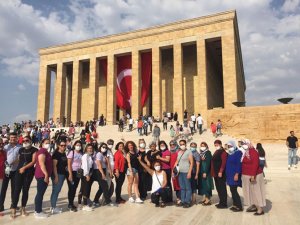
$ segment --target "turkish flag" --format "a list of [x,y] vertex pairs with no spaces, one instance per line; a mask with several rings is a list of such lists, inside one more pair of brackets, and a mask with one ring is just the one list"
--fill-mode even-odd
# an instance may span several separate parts
[[152,52],[146,52],[141,54],[141,75],[142,79],[141,98],[141,105],[143,108],[148,98],[149,94],[150,87],[151,83],[152,67]]
[[130,110],[131,108],[131,102],[132,86],[131,81],[132,83],[132,60],[131,55],[125,55],[127,56],[123,56],[117,57],[117,84],[116,91],[117,105],[122,109],[126,110]]

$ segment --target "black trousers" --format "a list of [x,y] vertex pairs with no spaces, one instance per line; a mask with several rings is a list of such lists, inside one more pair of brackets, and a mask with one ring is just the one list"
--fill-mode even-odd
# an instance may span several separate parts
[[140,198],[145,199],[146,199],[147,196],[148,182],[147,172],[141,171],[140,170],[138,174],[139,176],[139,182],[138,187],[140,194]]
[[81,179],[76,176],[77,174],[77,172],[76,171],[72,171],[73,180],[72,184],[67,178],[68,190],[68,205],[70,206],[74,206],[74,201],[76,193],[76,191],[78,187],[80,180]]
[[9,176],[5,176],[3,180],[2,187],[0,195],[0,212],[4,211],[4,204],[6,196],[6,194],[9,182],[11,182],[11,202],[13,202],[13,196],[15,189],[15,179],[16,171],[13,171],[12,173],[11,171]]
[[40,213],[42,212],[42,208],[43,198],[48,186],[48,184],[44,182],[44,178],[38,178],[37,181],[37,193],[35,197],[35,212]]
[[[172,193],[172,189],[171,178],[172,174],[171,169],[164,169],[165,173],[166,171],[167,179],[167,187],[169,187],[171,191],[170,193]],[[167,196],[166,197],[166,202],[172,202],[173,200],[173,196],[171,195]]]
[[163,125],[163,129],[166,130],[167,130],[167,123],[164,122]]
[[83,201],[83,205],[87,205],[88,203],[88,199],[90,198],[91,188],[91,182],[92,184],[91,180],[87,181],[85,175],[81,180],[81,186]]
[[223,206],[227,206],[227,196],[226,181],[226,177],[224,176],[220,177],[222,178],[216,177],[214,178],[216,187],[218,193],[219,199],[219,204]]
[[169,202],[168,201],[168,199],[167,192],[162,189],[162,191],[156,192],[151,194],[151,202],[157,205],[159,204],[159,203],[160,197],[163,203]]
[[116,186],[115,191],[116,197],[116,201],[118,201],[122,199],[121,196],[121,192],[122,188],[125,178],[125,172],[120,172],[119,175],[118,179],[116,176]]
[[22,174],[19,173],[19,171],[16,171],[15,178],[15,187],[13,196],[12,201],[12,208],[15,209],[17,208],[18,203],[21,191],[22,191],[22,207],[26,207],[28,199],[28,195],[31,183],[33,179],[34,175],[34,174],[33,170],[29,171],[26,171]]
[[238,186],[234,185],[235,186],[230,186],[230,191],[232,195],[233,205],[240,209],[242,209],[242,205],[240,197],[237,190]]
[[[95,170],[94,169],[93,174],[95,173],[96,178],[100,187],[100,190],[97,191],[95,198],[95,202],[99,201],[101,194],[103,193],[106,205],[107,204],[111,202],[108,186],[108,184],[106,180],[102,179],[102,175],[99,170]],[[101,189],[101,193],[98,197],[98,193]],[[104,169],[104,174],[106,174],[106,172]]]

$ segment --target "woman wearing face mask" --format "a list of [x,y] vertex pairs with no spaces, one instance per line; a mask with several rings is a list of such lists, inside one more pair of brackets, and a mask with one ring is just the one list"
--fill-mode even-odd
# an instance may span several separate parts
[[[176,141],[173,140],[169,142],[170,147],[170,151],[171,155],[170,156],[170,167],[173,168],[174,168],[175,164],[176,163],[179,150],[180,150],[178,145]],[[173,187],[176,193],[176,205],[178,205],[179,206],[181,202],[180,197],[181,199],[180,192],[180,187],[179,183],[178,176],[172,176],[172,181]]]
[[210,199],[212,195],[213,185],[213,181],[210,173],[211,171],[211,163],[212,155],[210,151],[206,142],[202,142],[200,145],[200,160],[201,158],[200,167],[200,186],[198,192],[198,194],[203,196],[203,200],[200,202],[203,206],[207,206],[212,204]]
[[157,160],[157,156],[161,156],[161,151],[157,150],[156,142],[152,141],[149,145],[150,150],[146,153],[147,156],[146,161],[148,166],[153,169],[153,163]]
[[81,168],[82,160],[82,146],[81,142],[78,140],[73,144],[73,149],[69,152],[67,156],[68,162],[68,177],[67,181],[68,185],[68,209],[72,212],[76,212],[77,208],[74,204],[74,200],[76,193],[76,191],[80,181],[80,179],[77,175],[77,171]]
[[242,163],[242,180],[243,188],[244,204],[250,207],[245,211],[250,212],[255,212],[254,215],[257,216],[265,214],[262,208],[266,206],[265,191],[265,185],[262,172],[263,172],[259,164],[259,155],[255,148],[252,145],[249,140],[244,140],[242,145],[243,153],[241,161]]
[[235,212],[243,211],[241,200],[237,190],[238,187],[242,187],[241,178],[242,165],[241,162],[242,152],[238,150],[236,146],[235,141],[231,140],[232,141],[227,142],[227,149],[228,155],[226,163],[226,181],[230,188],[231,194],[232,194],[233,206],[229,209]]
[[114,140],[110,139],[108,140],[107,141],[107,152],[106,156],[108,159],[110,166],[110,168],[106,170],[106,177],[108,185],[109,192],[110,194],[110,198],[113,194],[114,190],[114,184],[112,180],[113,180],[113,171],[112,171],[114,168],[114,156],[113,152]]
[[48,152],[50,148],[50,141],[47,139],[43,139],[41,142],[40,148],[36,153],[35,159],[36,161],[35,173],[35,177],[37,181],[37,193],[35,197],[35,217],[38,218],[47,218],[49,214],[43,213],[42,208],[43,199],[44,195],[49,183],[49,178],[52,174],[53,168],[52,158],[49,152]]
[[[169,187],[171,191],[171,192],[168,193],[172,193],[172,189],[171,180],[172,175],[170,163],[171,152],[168,149],[168,147],[165,141],[160,141],[159,144],[159,149],[161,153],[161,157],[160,155],[155,156],[157,157],[155,158],[161,162],[162,170],[164,170],[166,172],[167,176],[167,187]],[[167,202],[172,202],[173,200],[172,195],[168,196]]]
[[103,192],[105,203],[103,204],[110,206],[114,206],[114,205],[111,200],[111,197],[109,193],[109,188],[107,179],[106,174],[107,171],[109,171],[111,177],[113,176],[112,169],[111,171],[109,160],[107,157],[107,148],[108,148],[106,143],[102,143],[101,145],[100,143],[99,149],[95,156],[94,162],[96,165],[96,170],[94,166],[92,182],[97,180],[99,187],[94,199],[94,204],[97,205],[99,204],[99,200]]
[[[165,204],[168,200],[168,197],[166,189],[167,185],[167,176],[165,172],[161,168],[161,164],[159,161],[155,161],[154,164],[154,170],[150,169],[141,159],[141,156],[139,156],[138,159],[140,163],[145,169],[152,177],[152,181],[151,198],[151,202],[155,204],[156,207],[164,207],[167,205]],[[159,203],[161,197],[161,204],[159,204]]]
[[116,152],[114,155],[114,172],[116,179],[116,189],[115,187],[116,202],[117,204],[121,204],[127,202],[121,197],[121,193],[122,187],[125,179],[125,175],[128,165],[127,167],[126,154],[124,148],[124,144],[123,142],[119,142],[116,146]]
[[212,177],[214,177],[215,184],[218,194],[219,199],[219,203],[215,205],[217,208],[222,209],[227,208],[227,197],[226,180],[226,176],[225,171],[227,156],[228,155],[224,148],[222,146],[222,142],[219,140],[215,140],[214,145],[216,150],[213,155],[212,158],[211,167],[211,171]]
[[34,171],[35,157],[37,150],[36,148],[32,146],[31,138],[29,136],[25,136],[23,139],[23,146],[19,151],[19,163],[17,169],[15,180],[15,188],[13,196],[13,200],[11,210],[11,218],[15,219],[16,215],[16,209],[18,204],[19,198],[21,192],[22,190],[22,202],[21,215],[24,216],[28,216],[28,214],[25,209],[28,199],[28,194],[30,186],[34,176]]
[[198,182],[200,167],[200,155],[197,150],[197,144],[194,142],[193,141],[190,145],[190,151],[191,151],[193,156],[194,164],[192,172],[191,180],[192,196],[192,200],[193,204],[196,204],[196,194],[198,187]]
[[54,214],[61,213],[62,209],[56,207],[58,197],[64,183],[64,181],[67,176],[67,168],[68,164],[66,155],[65,150],[66,152],[66,141],[65,141],[61,139],[58,142],[58,147],[54,153],[52,157],[53,163],[53,174],[51,178],[52,180],[52,191],[50,199],[51,203],[51,213]]
[[[138,189],[139,179],[138,171],[140,164],[138,158],[137,149],[135,143],[132,141],[127,141],[125,146],[125,150],[127,153],[126,157],[128,164],[127,174],[128,182],[128,190],[129,202],[134,203],[143,203],[143,202],[140,198],[140,194]],[[132,188],[133,186],[136,197],[136,201],[132,196]]]
[[82,210],[85,211],[93,211],[92,207],[91,207],[88,205],[88,201],[90,197],[91,187],[91,176],[93,172],[93,161],[92,157],[93,153],[93,147],[91,144],[87,144],[85,148],[85,152],[81,160],[82,160],[81,169],[83,169],[83,176],[81,179],[82,190],[83,202],[83,206]]
[[[147,196],[147,191],[152,189],[149,186],[150,182],[149,181],[151,178],[147,172],[143,167],[139,167],[138,171],[139,177],[139,183],[138,187],[140,194],[140,198],[143,200],[145,200]],[[139,148],[138,155],[141,156],[141,159],[143,163],[147,163],[146,160],[146,144],[144,139],[139,139]]]
[[183,208],[189,208],[191,205],[192,190],[191,189],[191,177],[193,165],[194,164],[193,157],[191,151],[187,150],[186,145],[186,141],[184,140],[180,140],[179,144],[181,149],[178,154],[177,160],[175,164],[176,165],[178,166],[179,170],[179,181],[181,189],[181,206],[183,206]]
[[[1,191],[3,179],[5,175],[4,169],[5,167],[6,156],[6,152],[4,150],[4,143],[2,138],[0,136],[0,189]],[[3,214],[4,213],[0,212],[0,216],[3,216]]]

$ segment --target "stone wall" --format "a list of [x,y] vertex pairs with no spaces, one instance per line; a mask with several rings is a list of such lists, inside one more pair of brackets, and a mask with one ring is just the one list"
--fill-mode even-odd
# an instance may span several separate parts
[[285,105],[260,106],[250,107],[243,107],[228,109],[216,109],[208,110],[207,117],[208,127],[212,121],[216,122],[220,118],[223,125],[223,133],[230,135],[236,138],[247,138],[253,141],[271,142],[278,141],[284,141],[291,130],[294,130],[296,136],[300,137],[300,104],[289,104]]

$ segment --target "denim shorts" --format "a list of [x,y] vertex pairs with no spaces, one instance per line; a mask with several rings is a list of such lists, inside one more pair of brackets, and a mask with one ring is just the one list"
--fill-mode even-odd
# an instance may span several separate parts
[[[138,173],[137,169],[133,168],[132,169],[133,175],[137,174]],[[128,167],[126,174],[127,175],[131,175],[130,170]]]

